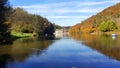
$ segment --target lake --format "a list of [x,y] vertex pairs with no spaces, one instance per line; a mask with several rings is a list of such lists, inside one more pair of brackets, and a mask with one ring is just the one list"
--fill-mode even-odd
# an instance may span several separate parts
[[118,36],[115,38],[113,38],[109,35],[90,35],[85,34],[81,35],[75,35],[71,37],[65,36],[57,38],[50,40],[51,39],[45,40],[27,39],[19,39],[13,42],[13,44],[9,45],[1,45],[0,48],[0,68],[119,68],[120,66],[120,37]]

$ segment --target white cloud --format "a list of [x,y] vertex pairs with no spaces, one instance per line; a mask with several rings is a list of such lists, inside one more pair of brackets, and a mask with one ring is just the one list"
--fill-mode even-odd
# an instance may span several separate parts
[[[19,6],[13,6],[15,7],[19,7],[23,8],[29,12],[29,13],[36,14],[44,15],[42,16],[45,17],[49,19],[53,22],[60,23],[60,22],[63,23],[62,26],[64,23],[65,22],[73,22],[73,20],[77,23],[84,19],[85,19],[93,15],[94,14],[95,14],[101,11],[107,7],[116,3],[120,2],[120,0],[104,0],[106,1],[92,2],[86,2],[74,1],[66,2],[56,3],[42,4],[38,4]],[[86,15],[86,16],[82,14],[92,14],[90,15]],[[72,14],[78,14],[76,15],[70,15]],[[64,20],[59,20],[61,19],[66,19]],[[58,20],[56,21],[53,20]],[[106,6],[107,5],[109,6]],[[58,16],[59,15],[61,16]]]
[[90,8],[83,8],[85,9],[79,8],[81,9],[52,9],[54,10],[50,9],[42,9],[44,10],[38,9],[28,9],[27,8],[28,12],[33,13],[48,13],[46,14],[56,13],[60,14],[60,13],[64,14],[62,13],[91,13],[98,12],[102,10],[102,8],[94,8],[96,9]]
[[48,6],[36,5],[31,5],[29,6],[16,6],[14,7],[19,7],[27,9],[39,9],[48,8]]
[[55,19],[62,18],[70,18],[68,19],[73,18],[87,18],[91,16],[46,16],[49,18],[57,18]]
[[[59,25],[66,26],[72,25],[70,26],[77,24],[78,22],[79,24],[81,19],[66,19],[64,20],[53,20],[53,23],[57,23]],[[68,25],[68,24],[69,24],[70,25]]]
[[77,1],[65,2],[57,3],[43,4],[37,4],[33,5],[21,6],[15,6],[17,7],[28,8],[26,9],[31,8],[39,8],[37,9],[42,8],[51,8],[60,7],[71,6],[75,7],[73,6],[77,7],[78,6],[87,6],[100,5],[108,3],[115,3],[120,2],[120,0],[105,0],[107,1],[95,2],[81,2]]
[[106,0],[108,1],[96,2],[76,2],[78,1],[66,2],[57,3],[47,4],[39,4],[35,5],[21,6],[16,6],[14,7],[19,7],[23,8],[27,10],[31,13],[39,13],[37,14],[42,13],[49,13],[47,14],[52,13],[59,13],[57,14],[63,13],[61,14],[66,13],[93,13],[100,12],[103,8],[104,10],[103,6],[101,9],[101,6],[96,8],[91,8],[91,6],[96,5],[100,5],[108,3],[115,3],[119,1],[117,0],[116,1],[110,0],[111,1]]
[[100,5],[108,3],[111,3],[120,2],[119,0],[114,0],[116,1],[113,0],[111,0],[109,1],[96,2],[80,2],[76,1],[66,2],[57,3],[45,4],[37,4],[33,5],[21,6],[15,6],[17,7],[28,8],[26,9],[31,8],[50,8],[59,7],[72,6],[74,5],[75,7],[78,6],[89,6],[96,5]]

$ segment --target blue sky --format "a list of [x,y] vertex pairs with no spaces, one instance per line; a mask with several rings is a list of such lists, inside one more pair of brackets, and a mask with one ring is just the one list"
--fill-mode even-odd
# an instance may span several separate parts
[[93,15],[94,15],[106,8],[120,2],[120,0],[9,0],[11,5],[14,7],[20,7],[32,14],[37,14],[42,16],[46,18],[53,23],[55,23],[62,26],[71,26],[81,22],[82,21],[92,16]]

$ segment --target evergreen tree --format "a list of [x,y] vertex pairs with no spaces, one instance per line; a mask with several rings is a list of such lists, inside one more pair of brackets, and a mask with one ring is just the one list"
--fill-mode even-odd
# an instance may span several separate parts
[[9,10],[10,6],[8,0],[0,0],[0,43],[4,43],[9,41],[8,38],[9,34],[8,30],[8,26],[5,24],[6,18],[7,17],[5,17],[7,13]]
[[47,27],[44,32],[45,36],[46,34],[50,36],[53,35],[54,31],[55,33],[55,29],[54,26],[51,22],[48,27]]

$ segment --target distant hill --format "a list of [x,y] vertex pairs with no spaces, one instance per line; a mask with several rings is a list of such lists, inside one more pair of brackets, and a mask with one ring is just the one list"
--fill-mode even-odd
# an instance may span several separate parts
[[100,31],[100,30],[104,32],[118,30],[120,30],[120,3],[119,3],[117,4],[116,4],[112,6],[105,9],[99,13],[95,15],[94,15],[91,17],[83,21],[82,22],[75,25],[70,29],[70,32],[75,32],[73,33],[78,32],[87,32],[92,33],[90,32]]

